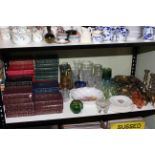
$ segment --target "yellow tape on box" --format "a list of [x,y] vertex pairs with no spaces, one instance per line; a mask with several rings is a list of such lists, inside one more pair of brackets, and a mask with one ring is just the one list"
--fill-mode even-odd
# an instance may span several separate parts
[[143,121],[136,121],[132,122],[123,122],[117,123],[119,122],[115,123],[111,123],[110,125],[110,129],[144,129],[145,127],[145,122]]

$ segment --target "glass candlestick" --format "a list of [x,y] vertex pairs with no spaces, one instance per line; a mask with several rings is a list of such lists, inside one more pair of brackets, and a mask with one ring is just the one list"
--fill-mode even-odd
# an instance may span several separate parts
[[45,41],[48,43],[54,43],[55,41],[55,37],[53,33],[52,34],[51,26],[47,26],[47,34],[45,34]]

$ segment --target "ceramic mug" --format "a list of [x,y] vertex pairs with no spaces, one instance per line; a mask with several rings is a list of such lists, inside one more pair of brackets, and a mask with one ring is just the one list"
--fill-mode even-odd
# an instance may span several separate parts
[[119,27],[118,27],[116,31],[116,34],[117,38],[116,36],[117,40],[118,41],[126,41],[128,34],[128,29],[124,28],[126,27],[121,26]]
[[33,41],[36,42],[41,42],[43,39],[43,29],[39,28],[33,28],[32,37]]
[[0,31],[1,39],[5,41],[10,40],[11,39],[10,30],[8,26],[4,27],[0,27]]
[[12,30],[11,35],[12,33],[12,41],[16,44],[23,45],[27,44],[31,42],[31,38],[32,36],[31,31],[28,27],[24,27],[18,26],[17,27],[13,27]]
[[150,26],[146,26],[145,28],[144,26],[143,32],[143,36],[144,40],[153,40],[154,38],[154,28]]
[[99,30],[93,30],[92,35],[92,42],[95,43],[102,43],[103,41],[103,32]]
[[104,41],[112,41],[113,35],[112,27],[104,27],[102,28],[103,30],[104,39],[103,37]]

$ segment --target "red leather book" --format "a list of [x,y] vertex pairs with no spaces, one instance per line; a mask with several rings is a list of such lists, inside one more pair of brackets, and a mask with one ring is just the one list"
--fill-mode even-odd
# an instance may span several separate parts
[[46,111],[51,110],[62,110],[63,109],[63,105],[61,104],[59,105],[52,105],[42,106],[34,105],[34,109],[37,111],[43,111],[44,109],[44,111],[48,110]]
[[56,100],[63,100],[61,93],[48,93],[46,94],[34,94],[33,99],[34,97],[34,101],[43,101]]
[[13,70],[9,71],[11,70],[7,71],[6,70],[7,76],[10,76],[8,77],[14,76],[27,75],[34,75],[34,70],[32,69],[30,70],[17,70],[11,71]]
[[32,92],[28,92],[22,93],[24,92],[20,93],[13,93],[15,94],[11,93],[10,94],[5,92],[3,95],[3,100],[8,100],[17,99],[18,100],[20,98],[32,98]]
[[30,60],[11,60],[9,61],[9,65],[33,65],[33,60],[32,59]]
[[22,111],[8,111],[4,112],[6,113],[6,115],[7,118],[14,117],[18,117],[29,116],[33,116],[35,114],[34,109],[30,109],[32,110]]
[[16,94],[19,95],[17,94],[28,93],[32,93],[32,87],[30,86],[23,86],[19,87],[20,86],[16,87],[6,87],[4,91],[4,95],[7,94]]
[[7,68],[8,71],[17,70],[29,70],[34,69],[33,65],[29,64],[31,65],[12,65]]
[[15,97],[16,98],[8,99],[3,99],[4,106],[5,105],[16,105],[21,104],[23,107],[24,103],[27,103],[32,102],[32,97],[23,98],[19,98]]
[[21,81],[7,82],[6,80],[5,85],[6,87],[17,86],[32,86],[32,81]]
[[51,106],[49,105],[53,106],[62,105],[63,104],[63,100],[50,100],[48,101],[34,101],[35,106]]

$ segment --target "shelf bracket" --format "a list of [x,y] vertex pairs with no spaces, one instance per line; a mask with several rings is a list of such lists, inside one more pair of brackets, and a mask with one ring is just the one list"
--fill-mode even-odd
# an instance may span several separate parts
[[0,128],[4,128],[5,126],[5,118],[3,106],[2,97],[1,91],[0,93]]
[[137,54],[139,50],[139,47],[133,47],[132,50],[132,58],[131,71],[131,75],[134,76],[135,76],[136,69],[137,59]]

